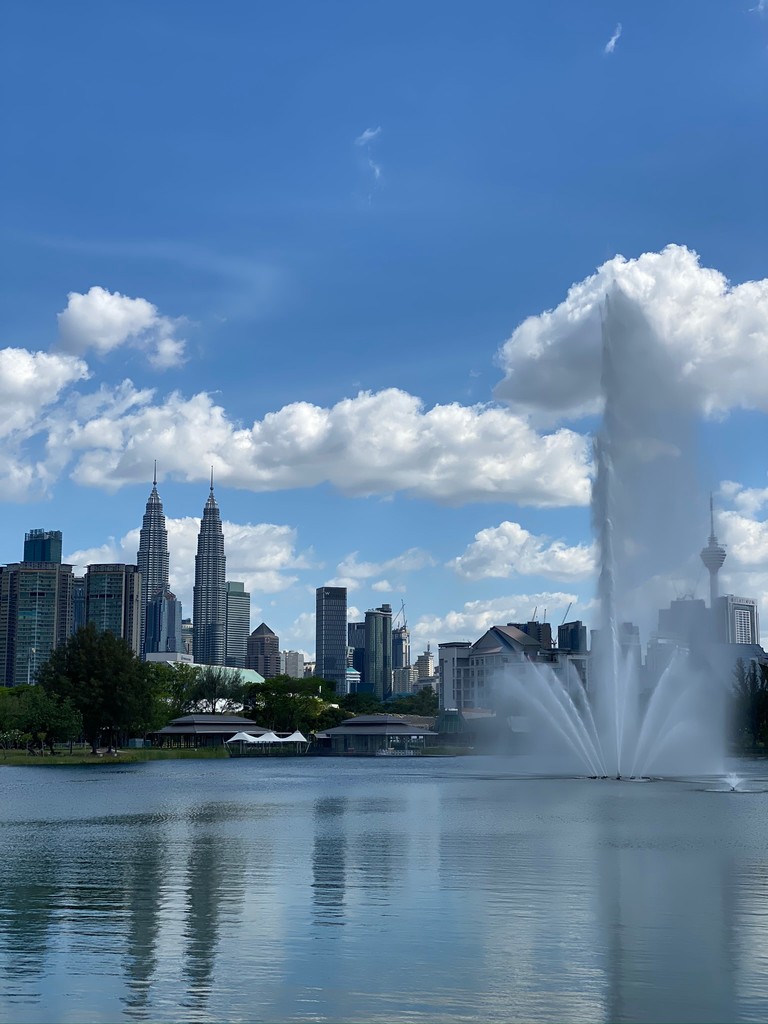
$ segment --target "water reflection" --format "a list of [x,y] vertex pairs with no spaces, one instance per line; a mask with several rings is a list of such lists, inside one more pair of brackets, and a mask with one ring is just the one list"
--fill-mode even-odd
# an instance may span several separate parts
[[157,967],[157,949],[160,932],[160,907],[164,884],[164,866],[165,854],[160,835],[156,833],[150,835],[134,848],[131,860],[127,866],[125,876],[127,915],[125,965],[127,992],[123,1001],[130,1016],[139,1019],[148,1017],[152,983]]
[[344,816],[348,802],[347,797],[329,797],[316,800],[314,806],[314,826],[315,830],[312,860],[313,877],[312,892],[314,922],[321,926],[344,925],[344,907],[346,874],[347,832]]
[[768,795],[733,798],[674,786],[625,787],[561,780],[527,783],[508,777],[430,774],[431,766],[378,765],[225,763],[191,769],[164,764],[143,766],[137,776],[100,774],[92,787],[82,774],[70,795],[65,775],[47,774],[60,788],[8,790],[0,813],[0,853],[5,879],[0,891],[0,1007],[21,1024],[52,1020],[202,1020],[217,1019],[519,1021],[768,1020]]
[[187,996],[184,1005],[198,1010],[206,1006],[211,993],[222,923],[226,922],[233,927],[241,911],[244,895],[245,853],[241,839],[233,836],[224,838],[210,826],[222,820],[218,806],[206,805],[192,815],[192,837],[187,864],[186,903],[183,972],[187,988]]
[[[4,996],[11,1003],[36,1000],[40,994],[41,977],[46,970],[56,909],[60,903],[59,871],[56,858],[48,851],[36,848],[45,841],[42,835],[38,841],[27,841],[23,850],[12,851],[3,849],[3,869],[4,881],[0,889],[0,975],[3,979]],[[22,838],[18,830],[14,830],[17,843]]]

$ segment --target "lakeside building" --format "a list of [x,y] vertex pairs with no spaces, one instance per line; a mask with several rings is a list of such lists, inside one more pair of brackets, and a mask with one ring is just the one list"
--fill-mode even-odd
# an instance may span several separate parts
[[148,735],[153,746],[162,747],[179,747],[186,748],[217,747],[221,746],[239,732],[245,731],[254,736],[263,735],[270,731],[258,725],[251,719],[235,714],[211,714],[197,713],[179,717],[171,721],[167,726]]
[[195,563],[195,579],[193,591],[193,655],[197,664],[224,665],[226,660],[226,563],[222,525],[219,508],[214,495],[213,470],[212,470],[209,496],[205,505],[199,533]]
[[316,589],[316,662],[315,675],[335,684],[337,695],[343,696],[346,692],[347,644],[347,589],[343,587],[321,587]]
[[343,722],[338,726],[316,734],[316,745],[321,751],[325,746],[330,753],[340,755],[374,756],[380,753],[393,752],[409,752],[416,753],[438,742],[439,737],[432,727],[434,719],[415,716],[400,716],[384,714],[374,714],[354,717]]
[[[141,585],[139,619],[140,630],[139,647],[139,655],[143,658],[148,651],[161,650],[147,644],[147,620],[149,604],[157,594],[164,594],[169,591],[169,558],[166,519],[162,503],[157,490],[157,462],[154,463],[153,486],[147,501],[139,536],[139,544],[136,564],[141,577]],[[154,631],[153,642],[160,642],[161,633]]]
[[226,666],[246,668],[247,647],[250,625],[250,593],[245,590],[244,582],[226,581]]
[[85,611],[87,624],[93,624],[99,632],[109,632],[125,641],[135,654],[139,656],[141,635],[140,622],[141,596],[141,576],[136,565],[121,563],[105,563],[88,565],[85,578]]

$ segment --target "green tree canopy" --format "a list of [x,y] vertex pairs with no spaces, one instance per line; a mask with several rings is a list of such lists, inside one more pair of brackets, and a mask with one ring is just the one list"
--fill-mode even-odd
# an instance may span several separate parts
[[141,733],[152,726],[156,708],[157,677],[146,663],[140,662],[126,642],[109,632],[98,632],[92,623],[76,632],[63,646],[53,651],[49,659],[38,671],[38,685],[47,693],[69,703],[82,717],[84,735],[95,749],[102,734],[107,733],[112,741],[117,733]]
[[768,743],[768,666],[751,661],[748,665],[739,657],[734,670],[733,694],[734,702],[734,725],[737,739],[743,744],[748,739],[752,747]]
[[245,689],[243,697],[243,712],[261,725],[279,732],[289,732],[297,729],[306,733],[328,728],[349,717],[349,713],[335,705],[333,684],[315,677],[296,679],[286,676],[279,676],[261,683],[250,684]]
[[46,745],[52,748],[55,741],[67,741],[77,738],[83,731],[82,717],[69,701],[48,693],[38,686],[21,685],[3,689],[0,695],[0,732],[14,735],[40,746]]
[[198,668],[195,682],[191,689],[191,696],[194,709],[204,713],[229,713],[242,705],[245,687],[241,673],[236,669],[220,666],[205,666]]

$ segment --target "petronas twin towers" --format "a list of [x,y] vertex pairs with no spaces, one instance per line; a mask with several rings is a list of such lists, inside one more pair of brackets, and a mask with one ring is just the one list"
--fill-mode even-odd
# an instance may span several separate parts
[[[148,499],[139,538],[137,563],[141,578],[141,656],[156,652],[181,651],[181,611],[179,603],[169,589],[169,560],[167,527],[162,503],[157,490],[156,463],[152,490]],[[210,493],[204,508],[195,561],[195,578],[193,596],[193,659],[197,664],[224,665],[226,661],[226,616],[227,612],[226,563],[221,519],[214,493],[212,470]]]

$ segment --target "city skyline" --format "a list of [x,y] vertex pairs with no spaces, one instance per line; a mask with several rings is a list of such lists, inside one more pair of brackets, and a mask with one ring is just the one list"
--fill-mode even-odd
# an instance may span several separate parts
[[[408,607],[413,650],[448,639],[475,638],[491,623],[528,620],[537,606],[557,626],[565,613],[594,626],[594,552],[588,503],[599,386],[600,304],[616,282],[637,302],[661,339],[672,391],[695,417],[688,459],[700,469],[689,531],[699,550],[707,535],[706,494],[715,493],[717,538],[729,555],[719,575],[720,591],[756,596],[768,642],[768,478],[761,444],[768,401],[768,270],[765,260],[763,89],[768,18],[752,0],[631,7],[599,0],[590,7],[492,4],[483,20],[452,6],[392,7],[382,26],[362,10],[350,19],[308,11],[300,26],[286,13],[238,9],[237,28],[192,6],[181,20],[161,8],[91,21],[54,9],[43,24],[20,4],[7,17],[14,44],[1,73],[25,85],[3,117],[15,159],[1,167],[7,271],[0,285],[5,313],[0,364],[7,414],[0,446],[5,523],[0,562],[17,562],[22,534],[33,526],[63,531],[64,557],[79,565],[134,561],[154,458],[167,518],[171,587],[191,616],[194,556],[208,466],[214,464],[230,572],[252,595],[251,626],[267,620],[289,647],[313,653],[312,592],[320,585],[345,584],[355,619],[384,602]],[[686,593],[706,598],[707,576],[693,548],[647,596],[652,609]],[[106,54],[147,71],[139,91],[115,74]],[[154,101],[190,78],[170,114]],[[375,34],[375,53],[348,43]],[[188,54],[206,55],[188,76]]]

